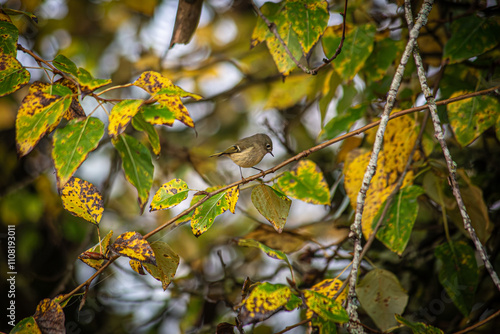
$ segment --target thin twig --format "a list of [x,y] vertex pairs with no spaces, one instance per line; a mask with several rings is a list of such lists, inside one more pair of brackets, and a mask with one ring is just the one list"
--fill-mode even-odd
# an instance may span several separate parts
[[306,319],[305,319],[293,325],[289,326],[288,326],[284,329],[280,331],[275,333],[276,334],[282,334],[287,332],[295,328],[305,324],[309,322],[314,318],[311,317]]
[[496,317],[500,315],[500,310],[497,311],[488,317],[479,322],[472,325],[460,331],[453,333],[456,334],[463,334],[471,331],[483,325]]
[[331,57],[327,59],[323,59],[323,64],[322,64],[315,68],[311,70],[312,74],[316,74],[320,69],[327,65],[335,59],[337,58],[337,57],[341,52],[345,38],[346,24],[346,16],[347,10],[348,0],[345,0],[344,8],[344,12],[341,14],[343,18],[343,30],[341,40],[338,47],[337,48],[335,54]]

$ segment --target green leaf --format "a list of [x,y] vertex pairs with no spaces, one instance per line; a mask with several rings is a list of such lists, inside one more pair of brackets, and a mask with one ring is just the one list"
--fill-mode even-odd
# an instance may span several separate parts
[[[470,99],[458,101],[447,106],[448,110],[448,117],[458,142],[463,146],[470,144],[486,130],[497,123],[500,118],[500,106],[496,98],[484,95],[482,96],[478,96]],[[463,91],[460,91],[455,93],[451,96],[452,98],[467,93]]]
[[172,126],[175,120],[175,116],[174,112],[167,107],[159,104],[153,104],[149,105],[143,105],[140,110],[144,120],[153,125],[161,125]]
[[162,282],[162,287],[165,291],[169,285],[174,277],[179,264],[180,259],[178,255],[164,242],[160,241],[155,241],[150,244],[154,252],[157,264],[155,265],[148,263],[142,263],[147,272],[156,279]]
[[143,102],[142,100],[122,100],[112,108],[109,118],[108,133],[111,137],[115,137],[119,135],[124,132],[126,128],[138,111]]
[[278,180],[278,186],[285,194],[294,198],[302,200],[308,203],[330,205],[330,194],[328,185],[319,167],[312,160],[300,160],[293,170],[290,172],[285,172]]
[[29,82],[30,78],[30,74],[18,61],[15,57],[7,54],[0,54],[0,97],[7,95],[16,91],[24,86]]
[[90,92],[95,91],[95,90],[111,83],[111,79],[94,79],[92,75],[86,70],[84,68],[80,68],[79,67],[77,80],[82,87],[82,91],[86,92]]
[[256,283],[249,295],[242,301],[242,306],[238,317],[243,324],[255,323],[263,321],[284,308],[292,298],[293,295],[291,290],[288,286],[281,284],[273,284],[265,282],[266,283]]
[[343,323],[348,322],[349,318],[347,313],[340,303],[315,291],[309,290],[304,290],[304,295],[306,306],[320,317],[325,320],[332,321],[338,323]]
[[98,225],[101,219],[104,210],[102,197],[97,188],[92,184],[84,180],[72,177],[61,190],[61,197],[64,208],[72,214],[78,217],[80,217],[94,224]]
[[287,15],[291,23],[292,28],[297,35],[304,54],[307,54],[318,41],[320,37],[323,33],[327,26],[329,18],[328,5],[327,1],[305,0],[292,0],[286,2],[286,7]]
[[24,98],[19,109],[16,120],[16,139],[18,152],[20,156],[27,155],[46,134],[52,132],[61,120],[64,114],[71,105],[72,93],[69,88],[59,85],[51,85],[37,82],[31,85],[28,95]]
[[307,74],[301,74],[287,78],[285,82],[276,82],[272,84],[268,99],[264,108],[276,108],[282,110],[293,106],[314,90],[315,77]]
[[451,64],[462,61],[486,52],[497,46],[500,41],[500,24],[496,18],[487,19],[478,17],[474,15],[469,15],[453,21],[451,24],[450,38],[445,45],[444,50],[443,59],[449,58]]
[[78,69],[74,62],[65,56],[61,54],[59,54],[53,59],[52,63],[56,68],[62,72],[71,74],[72,75],[76,78],[78,78]]
[[389,68],[393,63],[403,52],[405,45],[403,40],[396,41],[388,37],[376,42],[372,52],[366,61],[363,70],[366,75],[366,78],[368,82],[378,81],[384,78]]
[[149,142],[152,148],[155,155],[159,155],[161,150],[160,140],[157,132],[153,125],[145,121],[145,120],[142,114],[136,114],[132,120],[132,126],[138,131],[142,131],[146,133],[148,137]]
[[104,124],[97,118],[93,117],[89,117],[83,120],[81,119],[72,119],[64,128],[60,128],[55,131],[53,138],[53,144],[52,157],[56,171],[58,185],[58,189],[62,188],[87,157],[89,153],[97,148],[100,140],[104,133]]
[[[259,17],[257,20],[257,22],[252,34],[251,41],[251,46],[252,48],[264,41],[272,36],[272,33],[267,26],[264,20]],[[283,6],[278,3],[266,2],[260,9],[263,14],[270,20],[280,15],[280,12]]]
[[239,238],[238,243],[239,246],[250,247],[258,248],[262,251],[268,256],[275,259],[282,260],[289,264],[288,258],[287,258],[286,254],[281,251],[273,249],[255,240],[251,239],[240,239]]
[[[376,29],[373,24],[367,24],[354,27],[346,23],[346,34],[342,50],[334,62],[334,68],[341,77],[347,81],[352,80],[357,73],[362,69],[367,59],[370,55],[373,49],[374,37]],[[322,38],[323,49],[327,57],[332,57],[340,43],[342,35],[342,25],[338,25],[327,28]]]
[[11,329],[10,334],[42,334],[42,333],[35,320],[33,317],[28,317],[23,319],[18,323],[16,324],[14,328]]
[[412,330],[413,334],[443,334],[443,331],[438,328],[425,324],[421,322],[413,322],[406,319],[400,315],[396,314],[395,313],[395,318],[399,323],[404,325]]
[[325,125],[321,131],[319,136],[319,140],[322,141],[328,140],[336,137],[345,132],[348,132],[354,123],[359,120],[365,115],[367,108],[367,104],[361,104],[350,108],[344,113],[333,118]]
[[367,274],[356,287],[356,291],[361,305],[378,327],[384,331],[396,325],[394,314],[402,314],[408,302],[408,295],[401,285],[397,277],[392,272],[381,269],[374,269]]
[[17,44],[19,32],[17,28],[10,20],[10,18],[6,20],[2,18],[0,21],[0,54],[7,55],[11,56],[15,58],[17,54]]
[[226,197],[226,192],[222,192],[218,194],[213,196],[194,210],[191,220],[191,224],[192,230],[194,235],[198,237],[209,229],[212,225],[216,217],[220,215],[229,209],[229,204]]
[[463,241],[447,243],[438,246],[435,250],[435,255],[438,261],[439,280],[454,303],[463,315],[467,318],[472,307],[479,279],[477,263],[474,250]]
[[[400,190],[394,198],[384,220],[383,224],[378,231],[376,237],[382,242],[392,251],[401,255],[405,249],[410,238],[414,223],[417,217],[419,207],[417,199],[424,191],[421,187],[410,185]],[[380,208],[372,223],[372,228],[375,228],[381,214],[385,207],[385,203]]]
[[8,8],[2,8],[3,12],[11,16],[14,15],[25,15],[35,23],[38,23],[38,18],[33,13],[25,11],[20,10],[16,10]]
[[117,137],[112,139],[112,143],[119,153],[122,160],[122,167],[125,173],[126,179],[138,190],[138,202],[142,213],[149,197],[149,192],[152,187],[154,167],[151,160],[151,156],[147,148],[135,138],[125,134],[122,134]]
[[186,199],[188,195],[189,189],[187,185],[183,180],[176,178],[162,185],[158,190],[154,196],[150,206],[150,211],[163,210],[173,207],[180,203]]
[[257,209],[273,226],[278,233],[281,233],[285,224],[291,205],[291,200],[280,192],[266,185],[261,184],[255,187],[252,191],[251,198],[252,202]]
[[[286,76],[297,66],[288,55],[278,39],[275,36],[268,28],[264,21],[260,17],[252,35],[252,47],[265,40],[269,50],[277,67],[279,72],[285,76]],[[302,48],[299,41],[299,38],[292,28],[286,12],[281,11],[283,5],[267,2],[261,8],[262,13],[272,22],[276,25],[278,33],[296,60],[300,60],[302,53]]]

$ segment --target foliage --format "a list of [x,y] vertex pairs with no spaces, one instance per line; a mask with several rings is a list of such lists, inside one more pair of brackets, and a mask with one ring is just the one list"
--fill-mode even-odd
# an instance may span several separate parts
[[[0,217],[2,231],[16,227],[16,262],[1,274],[16,272],[14,315],[4,331],[41,333],[86,332],[161,332],[167,325],[172,332],[259,333],[298,330],[334,334],[360,324],[383,331],[411,329],[415,333],[438,333],[480,324],[486,333],[499,322],[489,315],[500,308],[495,276],[478,260],[488,256],[498,271],[500,176],[500,115],[497,84],[500,20],[485,2],[457,6],[444,2],[435,3],[414,50],[423,57],[425,74],[434,91],[452,158],[443,155],[423,99],[416,63],[411,60],[402,73],[396,73],[410,36],[403,9],[392,3],[357,1],[335,3],[318,0],[292,0],[262,4],[233,2],[228,8],[215,1],[204,2],[202,20],[189,45],[169,45],[159,21],[173,25],[171,2],[70,1],[54,12],[48,3],[7,1],[0,14],[0,149],[3,163],[0,169]],[[266,155],[257,174],[245,169],[243,180],[231,161],[209,159],[209,155],[247,135],[266,131],[274,141],[274,158]],[[364,177],[377,141],[374,127],[385,120],[381,114],[389,99],[395,102],[371,181]],[[356,208],[362,207],[363,263],[354,263],[356,227],[349,233]],[[463,220],[464,208],[455,200],[459,191],[475,234]],[[360,267],[356,285],[348,286],[350,268]],[[398,92],[388,91],[394,77],[403,79]],[[461,190],[448,187],[455,170]],[[174,29],[180,29],[183,18],[179,9]],[[369,184],[364,201],[359,190]],[[453,172],[446,169],[453,158]],[[486,247],[477,248],[476,238]]]

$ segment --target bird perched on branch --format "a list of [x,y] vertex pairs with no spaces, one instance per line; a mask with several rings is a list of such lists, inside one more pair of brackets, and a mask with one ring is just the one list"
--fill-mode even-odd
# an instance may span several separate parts
[[267,153],[269,153],[274,157],[272,152],[273,148],[273,144],[271,138],[265,134],[260,133],[239,140],[233,145],[226,149],[225,151],[211,155],[210,157],[218,157],[226,155],[237,165],[240,167],[240,174],[243,179],[241,167],[249,168],[251,167],[262,172],[259,168],[253,167],[260,162]]

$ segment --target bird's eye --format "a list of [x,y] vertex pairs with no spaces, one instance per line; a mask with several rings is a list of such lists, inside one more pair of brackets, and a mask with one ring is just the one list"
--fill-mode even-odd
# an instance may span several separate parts
[[268,150],[273,148],[271,146],[270,144],[266,144],[266,147]]

